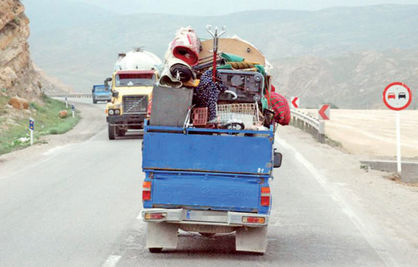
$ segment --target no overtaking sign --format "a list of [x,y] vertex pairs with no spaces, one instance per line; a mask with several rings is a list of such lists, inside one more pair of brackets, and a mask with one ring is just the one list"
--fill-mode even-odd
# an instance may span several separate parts
[[410,88],[404,84],[399,82],[395,82],[388,85],[385,89],[383,93],[383,100],[386,106],[391,109],[397,111],[402,110],[408,107],[410,104],[412,100],[412,94]]
[[404,84],[399,82],[395,82],[390,84],[384,89],[383,94],[383,101],[386,106],[390,109],[397,111],[396,114],[396,139],[397,169],[399,176],[401,173],[401,148],[400,125],[400,118],[399,111],[403,110],[409,106],[412,100],[412,94],[410,88]]

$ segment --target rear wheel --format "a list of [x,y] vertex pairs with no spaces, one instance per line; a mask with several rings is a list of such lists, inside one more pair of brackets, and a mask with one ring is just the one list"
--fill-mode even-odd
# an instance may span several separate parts
[[161,253],[162,252],[162,248],[149,248],[149,252],[152,253]]
[[93,104],[97,104],[97,99],[96,101],[93,97]]
[[116,136],[116,127],[114,126],[108,125],[108,134],[109,140],[114,140]]

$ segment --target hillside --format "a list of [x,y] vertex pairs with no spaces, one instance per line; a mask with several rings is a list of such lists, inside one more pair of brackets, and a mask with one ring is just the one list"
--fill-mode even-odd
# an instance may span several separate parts
[[[273,62],[274,67],[273,75],[280,90],[288,96],[300,96],[302,106],[306,107],[315,108],[324,103],[331,103],[341,108],[372,108],[376,109],[383,108],[382,95],[383,89],[390,83],[394,81],[401,81],[407,84],[411,89],[418,88],[418,50],[399,50],[394,49],[381,52],[369,51],[344,53],[346,54],[324,58],[309,56],[294,58],[285,58]],[[418,100],[416,92],[411,107],[416,108]]]
[[19,95],[34,98],[39,97],[41,92],[33,66],[31,61],[27,39],[29,35],[29,21],[24,12],[26,8],[18,1],[10,0],[0,1],[0,86],[2,94],[13,95]]
[[[283,58],[299,58],[304,61],[308,56],[327,61],[329,57],[337,57],[351,52],[374,51],[378,53],[392,49],[411,50],[418,49],[418,20],[414,19],[418,11],[418,5],[381,5],[357,8],[335,8],[316,11],[294,11],[284,10],[250,11],[221,16],[209,16],[205,17],[152,14],[140,14],[125,16],[109,15],[106,20],[99,19],[81,26],[77,25],[58,30],[41,26],[31,38],[32,49],[35,62],[50,74],[58,77],[65,83],[73,86],[78,91],[87,92],[93,83],[101,82],[103,78],[110,75],[118,52],[125,51],[137,46],[141,46],[162,56],[176,29],[181,26],[190,25],[196,28],[201,38],[208,38],[204,27],[208,24],[219,25],[226,25],[229,35],[237,35],[252,42],[267,55],[269,59],[275,62]],[[385,71],[378,66],[372,65],[364,69],[372,71],[363,75],[367,76]],[[98,17],[97,12],[85,16]],[[346,73],[354,71],[350,69],[342,71]],[[381,77],[368,77],[372,80]],[[51,12],[52,19],[56,15]]]
[[59,117],[58,113],[66,108],[64,103],[46,97],[43,93],[47,91],[52,91],[57,90],[56,86],[50,82],[52,79],[40,73],[33,65],[29,51],[29,46],[27,41],[29,34],[29,20],[25,14],[25,8],[21,2],[16,0],[2,0],[0,3],[0,137],[0,154],[6,153],[29,145],[29,139],[28,122],[30,117],[36,120],[36,131],[34,135],[35,143],[39,141],[39,137],[43,135],[62,133],[69,130],[77,123],[79,116],[72,118]]

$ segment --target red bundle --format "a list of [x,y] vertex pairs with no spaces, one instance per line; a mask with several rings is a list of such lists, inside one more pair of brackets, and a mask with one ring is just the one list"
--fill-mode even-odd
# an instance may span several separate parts
[[290,110],[287,99],[286,98],[279,94],[274,92],[271,92],[270,99],[269,99],[274,112],[275,112],[274,118],[276,122],[282,125],[287,125],[290,123],[291,113],[290,115]]
[[197,65],[200,49],[200,41],[195,31],[192,28],[188,27],[186,28],[182,28],[178,31],[177,31],[175,39],[171,43],[169,47],[175,57],[182,60],[191,66]]

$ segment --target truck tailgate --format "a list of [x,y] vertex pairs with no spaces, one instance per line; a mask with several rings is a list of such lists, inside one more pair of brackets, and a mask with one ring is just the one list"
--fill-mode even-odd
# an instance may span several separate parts
[[152,169],[165,170],[219,172],[254,174],[261,174],[270,175],[272,168],[272,140],[271,136],[256,137],[194,134],[148,132],[144,135],[143,158],[142,168],[150,170]]
[[161,172],[155,172],[152,174],[151,201],[144,201],[144,207],[149,208],[184,208],[210,210],[239,211],[246,212],[267,212],[266,208],[260,206],[260,189],[263,184],[267,183],[265,178],[255,176],[235,175],[195,173]]

